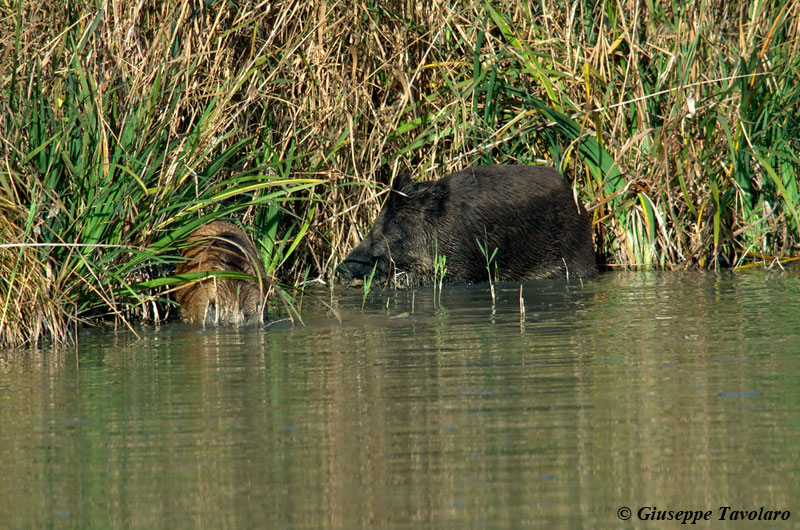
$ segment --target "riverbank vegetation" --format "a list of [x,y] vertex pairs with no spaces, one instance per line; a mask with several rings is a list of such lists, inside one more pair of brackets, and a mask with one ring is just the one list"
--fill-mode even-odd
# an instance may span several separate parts
[[0,181],[0,347],[34,344],[39,340],[70,341],[81,324],[102,320],[124,325],[169,317],[171,274],[182,239],[200,224],[219,218],[235,219],[251,229],[275,289],[313,279],[330,280],[333,266],[355,244],[377,210],[387,183],[401,170],[426,180],[477,163],[547,163],[561,168],[593,215],[598,254],[612,267],[713,268],[775,263],[796,257],[800,245],[800,202],[797,179],[800,159],[800,0],[753,2],[715,0],[688,4],[643,1],[541,2],[280,1],[103,1],[54,3],[14,0],[0,4],[0,85],[2,162]]

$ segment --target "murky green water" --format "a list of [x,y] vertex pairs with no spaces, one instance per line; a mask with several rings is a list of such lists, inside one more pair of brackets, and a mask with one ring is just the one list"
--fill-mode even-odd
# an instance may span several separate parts
[[[751,523],[718,522],[723,505],[735,510],[790,510],[789,520],[759,523],[760,527],[800,528],[800,274],[756,272],[734,274],[606,274],[586,285],[545,282],[524,284],[525,321],[520,320],[518,284],[501,286],[494,312],[486,286],[445,288],[440,308],[434,308],[431,289],[372,295],[361,312],[361,291],[336,290],[334,303],[342,324],[322,304],[305,299],[305,327],[260,329],[202,329],[175,324],[141,332],[140,341],[129,334],[83,333],[78,351],[1,352],[0,361],[0,526],[11,528],[187,528],[474,528],[589,528],[676,527],[674,522],[645,523],[637,518],[652,511],[711,510],[712,526],[752,527]],[[623,506],[634,512],[629,522],[617,518]]]

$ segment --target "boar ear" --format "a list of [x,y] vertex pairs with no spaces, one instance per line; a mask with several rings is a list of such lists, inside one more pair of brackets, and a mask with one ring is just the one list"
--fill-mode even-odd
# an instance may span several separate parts
[[396,176],[393,182],[391,187],[392,191],[400,192],[402,194],[407,194],[414,189],[414,183],[411,178],[410,174],[407,172],[403,172]]
[[408,173],[402,173],[395,178],[392,187],[392,192],[391,197],[405,197],[403,198],[418,197],[424,195],[430,187],[432,183],[430,182],[417,182],[413,181]]

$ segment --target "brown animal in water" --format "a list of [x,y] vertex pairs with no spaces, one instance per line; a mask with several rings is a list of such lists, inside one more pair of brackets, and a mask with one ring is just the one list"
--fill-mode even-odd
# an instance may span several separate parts
[[496,165],[477,167],[454,173],[434,182],[414,182],[406,175],[396,177],[389,195],[373,225],[362,241],[337,268],[336,272],[346,280],[367,278],[375,270],[375,279],[385,280],[392,272],[406,273],[409,284],[432,283],[435,255],[445,256],[447,273],[444,280],[449,283],[484,282],[488,280],[487,259],[497,250],[491,269],[500,281],[514,281],[571,276],[592,276],[596,271],[589,216],[581,204],[576,204],[571,190],[557,169],[537,166]]
[[188,259],[176,266],[175,275],[208,271],[238,272],[254,276],[256,280],[223,279],[212,275],[181,287],[176,291],[176,299],[180,306],[181,320],[191,323],[238,325],[262,322],[266,288],[266,273],[255,248],[249,237],[236,225],[223,221],[214,221],[193,232],[188,238],[189,245],[183,250],[183,257]]

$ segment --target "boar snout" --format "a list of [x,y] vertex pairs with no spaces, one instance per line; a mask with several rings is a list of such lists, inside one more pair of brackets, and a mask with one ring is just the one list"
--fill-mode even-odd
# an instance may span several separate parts
[[386,266],[379,258],[367,259],[351,259],[350,257],[336,267],[336,274],[347,281],[368,278],[372,273],[374,268],[375,272],[374,279],[379,280],[385,279],[387,275]]

